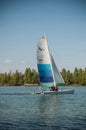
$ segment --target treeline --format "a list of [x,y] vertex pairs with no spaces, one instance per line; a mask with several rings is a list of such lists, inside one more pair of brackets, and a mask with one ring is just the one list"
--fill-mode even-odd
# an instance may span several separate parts
[[18,85],[22,85],[31,84],[35,84],[35,83],[39,84],[39,81],[38,74],[35,69],[30,70],[32,69],[28,68],[26,68],[25,72],[23,73],[22,73],[17,70],[15,72],[11,72],[11,71],[8,73],[1,73],[0,76],[0,85],[11,85],[9,86]]
[[70,72],[70,70],[63,69],[61,73],[65,82],[65,85],[74,85],[72,84],[76,85],[79,85],[86,86],[86,67],[85,69],[79,68],[80,69],[76,68],[75,68],[73,73]]
[[[22,85],[35,84],[39,84],[39,77],[37,71],[34,69],[31,70],[30,68],[26,68],[24,73],[22,73],[17,70],[15,72],[11,72],[11,71],[8,73],[0,73],[0,85],[11,85],[9,86],[18,85]],[[65,82],[65,85],[73,85],[73,84],[86,86],[86,68],[84,69],[78,68],[80,69],[76,68],[75,67],[74,72],[70,72],[70,70],[67,70],[63,68],[61,73],[63,78]]]

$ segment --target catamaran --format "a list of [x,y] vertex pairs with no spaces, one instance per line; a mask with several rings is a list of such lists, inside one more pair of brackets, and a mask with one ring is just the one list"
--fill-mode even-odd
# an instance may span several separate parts
[[49,90],[41,91],[41,90],[37,92],[34,93],[39,94],[70,94],[74,93],[74,90],[70,89],[67,89],[63,90],[58,88],[58,86],[65,83],[62,76],[57,67],[53,57],[48,46],[47,40],[45,35],[44,34],[38,43],[37,48],[37,64],[39,76],[41,86],[49,88]]

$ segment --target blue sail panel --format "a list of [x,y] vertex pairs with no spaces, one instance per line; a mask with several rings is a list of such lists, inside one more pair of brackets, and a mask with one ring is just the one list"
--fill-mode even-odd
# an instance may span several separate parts
[[38,68],[40,81],[42,83],[50,83],[54,81],[53,78],[52,70],[51,69],[51,65],[49,64],[38,64]]

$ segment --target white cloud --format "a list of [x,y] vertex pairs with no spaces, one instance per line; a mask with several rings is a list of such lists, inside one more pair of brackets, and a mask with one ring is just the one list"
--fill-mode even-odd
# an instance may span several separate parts
[[9,64],[13,62],[11,59],[8,59],[4,60],[4,62],[5,64]]
[[23,59],[21,62],[21,64],[25,64],[26,63]]

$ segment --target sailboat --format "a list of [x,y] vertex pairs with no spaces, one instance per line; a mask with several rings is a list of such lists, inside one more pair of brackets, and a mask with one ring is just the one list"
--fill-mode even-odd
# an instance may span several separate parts
[[41,86],[48,88],[49,88],[49,90],[36,92],[36,94],[57,94],[70,93],[68,94],[74,93],[74,90],[68,89],[64,90],[60,90],[58,87],[58,85],[64,84],[65,83],[63,78],[57,67],[53,57],[51,53],[50,54],[50,49],[49,49],[47,40],[45,35],[44,34],[38,43],[37,48],[37,64],[39,76]]

